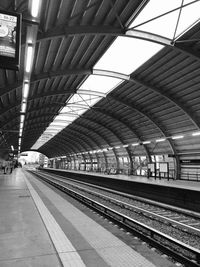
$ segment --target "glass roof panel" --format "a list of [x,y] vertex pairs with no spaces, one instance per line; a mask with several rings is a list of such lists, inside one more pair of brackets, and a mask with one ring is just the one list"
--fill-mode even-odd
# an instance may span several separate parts
[[61,129],[51,128],[48,127],[45,131],[44,133],[47,133],[48,131],[48,135],[50,132],[54,133],[52,132],[58,131]]
[[47,141],[53,136],[47,136],[45,135],[41,137],[39,141]]
[[[79,107],[71,104],[70,107],[70,108],[67,107],[67,109],[65,109],[66,107],[64,107],[61,111],[60,115],[65,115],[69,117],[70,119],[70,115],[72,119],[75,118],[76,118],[81,114],[87,110],[87,107],[81,107],[81,106]],[[69,112],[67,112],[65,111],[69,109],[71,111]],[[66,118],[67,120],[67,117]]]
[[[106,94],[105,94],[101,92],[93,91],[89,90],[79,89],[78,92],[79,95],[84,98],[85,94],[87,97],[97,98],[95,97],[106,97]],[[93,72],[98,72],[98,70],[94,70],[93,68]],[[92,73],[98,75],[100,74]]]
[[[179,13],[179,10],[173,12],[156,19],[153,20],[138,27],[136,27],[136,29],[153,33],[159,35],[172,39],[173,37]],[[165,1],[155,0],[151,0],[145,7],[142,11],[136,18],[129,27],[134,27],[146,21],[150,20],[171,10],[177,8],[181,6],[181,0],[169,0]]]
[[63,121],[64,122],[62,122],[55,120],[49,125],[52,126],[58,126],[65,127],[67,123]]
[[[136,30],[140,30],[149,32],[166,37],[172,39],[175,37],[179,35],[199,19],[200,1],[194,2],[194,0],[184,0],[182,5],[187,5],[188,3],[195,2],[190,5],[183,7],[181,11],[178,9],[174,11],[170,12],[172,10],[181,7],[182,0],[169,0],[165,1],[155,0],[151,0],[145,7],[142,11],[130,25],[129,28],[135,27]],[[178,23],[178,26],[175,35],[175,30],[179,16],[180,13],[180,19]],[[162,14],[166,13],[169,12],[168,14],[162,16]],[[160,16],[159,18],[153,19],[158,16]],[[139,25],[143,23],[143,25]]]
[[[94,67],[94,69],[100,69],[117,72],[122,73],[128,75],[130,74],[147,60],[164,47],[159,44],[138,39],[130,38],[118,37],[115,41],[100,59]],[[84,88],[88,88],[85,85]]]
[[50,124],[48,128],[46,129],[58,129],[58,130],[63,128],[62,124],[61,126],[57,125],[55,125],[55,126]]
[[120,79],[111,77],[103,76],[94,75],[90,75],[81,86],[80,89],[82,89],[92,91],[96,91],[104,93],[108,93],[110,91],[115,87],[121,83],[123,81]]
[[73,113],[71,109],[67,106],[63,107],[60,111],[60,115],[62,113]]
[[67,119],[66,118],[62,120],[57,119],[53,122],[55,122],[59,125],[62,125],[63,127],[67,126],[70,122],[77,118],[78,117],[73,116],[75,117],[71,117]]
[[[76,107],[80,108],[76,105],[79,104],[77,105],[82,105],[83,108],[88,109],[88,107],[92,106],[103,97],[98,96],[94,96],[89,94],[90,95],[82,94],[77,94],[73,96],[76,96],[76,98],[72,97],[68,103],[68,106],[70,103],[70,107],[75,111],[76,111]],[[72,102],[73,104],[71,107]]]
[[76,114],[67,113],[69,114],[62,113],[57,116],[56,117],[54,120],[54,122],[58,122],[56,121],[60,122],[64,122],[62,123],[66,122],[71,121],[78,116],[74,115]]
[[96,99],[100,96],[95,96],[91,94],[85,94],[87,93],[81,94],[78,93],[78,94],[81,100],[82,98],[82,101],[86,101],[86,102],[90,101],[94,99]]
[[78,116],[79,116],[85,112],[88,108],[86,109],[87,108],[83,109],[74,109],[74,111],[77,115]]
[[42,142],[41,144],[38,140],[32,147],[32,149],[33,149],[37,150],[41,145],[42,147]]
[[[200,19],[200,1],[198,1],[182,9],[180,19],[177,30],[177,34],[175,35],[179,35],[185,31],[188,27],[192,26],[192,25],[197,23]],[[184,4],[186,4],[192,2],[192,0],[184,0]]]
[[68,103],[74,104],[78,104],[79,102],[79,104],[83,101],[81,97],[77,94],[74,94],[67,103],[70,104]]

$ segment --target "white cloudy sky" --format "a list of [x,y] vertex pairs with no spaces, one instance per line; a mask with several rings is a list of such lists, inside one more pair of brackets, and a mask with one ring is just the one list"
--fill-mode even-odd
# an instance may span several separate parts
[[26,161],[27,162],[34,162],[39,160],[39,154],[41,153],[35,152],[23,152],[23,154],[28,154],[28,156],[20,156],[20,160],[22,160],[22,159]]

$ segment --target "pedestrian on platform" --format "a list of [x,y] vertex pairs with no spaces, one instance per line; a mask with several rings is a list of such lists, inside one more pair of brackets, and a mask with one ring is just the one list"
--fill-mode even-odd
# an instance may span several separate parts
[[12,173],[14,167],[14,163],[11,159],[9,162],[10,173]]
[[3,160],[2,164],[2,168],[5,175],[7,172],[7,161]]

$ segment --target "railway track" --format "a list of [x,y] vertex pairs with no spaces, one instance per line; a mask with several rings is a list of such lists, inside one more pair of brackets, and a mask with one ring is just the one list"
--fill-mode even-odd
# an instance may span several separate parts
[[92,186],[82,182],[74,181],[54,175],[55,176],[40,172],[30,172],[38,177],[74,197],[84,203],[104,214],[130,230],[136,232],[154,246],[162,250],[167,254],[173,257],[187,266],[200,266],[200,231],[198,214],[191,215],[190,212],[182,211],[178,208],[174,211],[169,207],[167,211],[167,205],[160,205],[139,199],[130,198],[125,194],[120,194],[115,191],[107,189],[105,190],[97,186]]

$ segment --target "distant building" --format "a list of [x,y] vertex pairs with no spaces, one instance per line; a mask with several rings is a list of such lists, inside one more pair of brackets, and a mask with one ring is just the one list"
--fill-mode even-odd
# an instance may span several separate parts
[[48,159],[45,155],[41,154],[39,156],[39,165],[45,167],[43,168],[48,167]]

